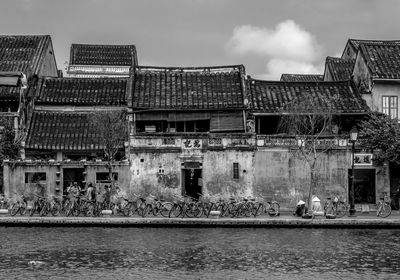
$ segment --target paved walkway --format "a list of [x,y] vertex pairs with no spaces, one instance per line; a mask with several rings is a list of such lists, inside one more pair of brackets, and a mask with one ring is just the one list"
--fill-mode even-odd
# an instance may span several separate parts
[[284,213],[278,217],[274,217],[264,216],[256,218],[179,218],[167,218],[151,217],[147,218],[133,217],[96,217],[92,218],[86,217],[40,217],[18,216],[12,217],[8,215],[0,216],[0,226],[64,226],[77,227],[81,226],[124,227],[122,226],[131,227],[314,227],[343,228],[400,228],[400,215],[399,211],[393,211],[391,216],[387,218],[382,218],[376,217],[375,213],[363,214],[359,213],[356,217],[345,217],[338,219],[327,219],[323,217],[318,217],[314,219],[303,219]]

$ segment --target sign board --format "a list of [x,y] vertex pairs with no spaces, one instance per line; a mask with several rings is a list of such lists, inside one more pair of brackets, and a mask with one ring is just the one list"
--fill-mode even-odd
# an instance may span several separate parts
[[182,148],[187,150],[188,149],[202,149],[202,139],[182,139]]
[[354,165],[357,166],[372,166],[372,162],[373,156],[372,154],[354,154]]

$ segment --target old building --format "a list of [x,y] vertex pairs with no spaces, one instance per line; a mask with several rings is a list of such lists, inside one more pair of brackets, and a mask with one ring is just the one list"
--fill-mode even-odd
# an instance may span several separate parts
[[[277,200],[287,206],[294,205],[298,200],[307,197],[307,193],[310,182],[310,171],[305,162],[298,158],[294,157],[292,151],[297,148],[302,135],[292,135],[280,130],[279,124],[282,117],[287,114],[294,114],[284,106],[295,99],[310,98],[315,106],[323,113],[325,109],[323,100],[327,100],[331,103],[334,120],[334,124],[329,132],[316,140],[317,150],[323,151],[316,164],[318,187],[315,194],[322,198],[331,195],[339,195],[346,199],[348,197],[349,173],[352,164],[351,149],[351,143],[349,139],[349,130],[370,111],[359,93],[352,86],[350,81],[326,82],[279,82],[248,79],[248,93],[250,97],[251,112],[255,121],[256,135],[256,147],[253,171],[254,175],[254,189],[265,197],[269,197]],[[378,195],[389,186],[387,173],[381,171],[388,167],[377,167],[370,164],[356,164],[355,200],[357,204],[375,204]],[[358,142],[356,152],[362,154],[362,142]]]
[[245,80],[245,68],[241,65],[235,66],[179,68],[145,67],[137,67],[134,72],[134,81],[132,101],[130,151],[132,186],[135,191],[160,195],[184,194],[196,197],[203,195],[251,195],[253,183],[254,135],[247,132],[246,121],[247,102]]
[[[35,35],[0,35],[0,129],[11,124],[14,128],[16,133],[17,141],[22,140],[26,132],[27,122],[32,111],[33,103],[33,99],[27,87],[35,84],[39,75],[46,75],[56,77],[58,73],[51,38],[47,35],[33,36]],[[0,167],[0,191],[3,192],[3,169]]]
[[[22,146],[22,160],[18,161],[6,162],[4,170],[5,194],[13,196],[13,192],[20,193],[26,192],[40,184],[47,194],[53,194],[56,189],[65,190],[71,182],[76,182],[83,187],[88,182],[96,183],[98,187],[111,183],[108,174],[108,164],[105,160],[103,146],[104,145],[96,131],[100,129],[89,120],[96,116],[96,112],[113,111],[121,112],[121,116],[126,120],[127,102],[127,97],[131,90],[131,80],[126,78],[55,78],[43,77],[38,82],[35,94],[35,107],[29,122],[29,127],[26,140]],[[127,191],[130,180],[128,163],[125,143],[122,143],[115,161],[112,165],[115,180]]]
[[70,61],[67,70],[67,74],[71,77],[84,77],[88,78],[103,77],[129,77],[131,69],[138,64],[136,49],[135,45],[104,45],[82,44],[72,44],[70,51]]

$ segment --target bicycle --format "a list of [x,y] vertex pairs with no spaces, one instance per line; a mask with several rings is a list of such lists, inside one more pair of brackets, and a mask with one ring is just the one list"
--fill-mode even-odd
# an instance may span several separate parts
[[[20,195],[20,197],[17,201],[12,204],[10,210],[10,214],[11,216],[15,216],[18,212],[22,216],[26,213],[27,207],[27,203],[28,197],[27,197],[24,195]],[[14,194],[18,195],[17,193]]]
[[256,210],[253,213],[254,217],[260,216],[260,215],[264,213],[268,213],[269,216],[273,217],[280,216],[280,204],[276,201],[263,201],[262,197],[261,200],[262,201],[256,202],[255,208],[252,208]]
[[390,205],[391,201],[390,197],[385,193],[387,192],[383,192],[381,197],[377,204],[377,216],[383,218],[390,216],[392,210]]
[[334,216],[337,218],[342,218],[348,212],[349,208],[346,202],[336,197],[335,196],[333,200],[331,197],[327,197],[325,202],[324,205],[324,215],[325,217]]
[[44,197],[33,193],[33,194],[36,198],[32,207],[29,211],[29,215],[32,216],[37,212],[40,216],[41,215],[41,211],[44,206],[46,203],[46,198]]

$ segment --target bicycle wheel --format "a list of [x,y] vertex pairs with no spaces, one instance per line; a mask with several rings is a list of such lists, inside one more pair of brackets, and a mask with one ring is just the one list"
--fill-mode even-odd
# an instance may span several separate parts
[[40,211],[39,215],[43,217],[43,216],[47,216],[50,210],[50,203],[45,202],[42,207]]
[[123,207],[122,211],[123,215],[129,217],[130,215],[131,217],[134,211],[132,210],[133,208],[133,204],[132,202],[129,202]]
[[87,202],[85,207],[86,211],[85,215],[89,217],[94,217],[95,215],[95,207],[94,203],[90,202]]
[[337,218],[341,218],[346,215],[346,214],[348,210],[346,204],[343,202],[338,202],[336,206],[336,216]]
[[265,206],[261,203],[259,203],[255,211],[254,212],[254,217],[260,216],[261,214],[265,212]]
[[160,210],[161,216],[165,217],[169,217],[169,214],[173,206],[174,205],[170,202],[164,202],[162,205]]
[[280,214],[280,207],[279,203],[274,201],[270,203],[270,208],[268,210],[268,214],[271,216],[279,216]]
[[198,208],[196,203],[188,203],[185,208],[186,208],[186,209],[185,213],[187,217],[192,218],[197,217],[195,216],[199,215],[200,209]]
[[29,215],[32,217],[36,211],[37,207],[37,203],[35,202],[31,209],[29,211]]
[[50,212],[52,215],[53,216],[58,216],[60,212],[61,206],[59,202],[55,202],[52,206],[50,210]]
[[20,206],[18,202],[15,203],[14,202],[10,210],[10,214],[11,216],[15,216],[19,211],[20,210]]
[[181,215],[182,215],[183,210],[181,206],[178,204],[174,204],[171,209],[168,216],[170,218],[175,218],[180,216]]
[[68,201],[64,203],[63,210],[65,216],[67,217],[71,215],[72,213],[71,214],[72,207],[72,203],[69,201]]
[[377,213],[379,217],[384,218],[388,217],[391,213],[391,208],[390,204],[386,203],[382,203],[378,209],[378,213]]
[[21,216],[25,215],[27,208],[27,203],[24,201],[20,203],[19,208],[19,212]]

